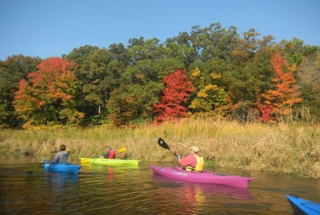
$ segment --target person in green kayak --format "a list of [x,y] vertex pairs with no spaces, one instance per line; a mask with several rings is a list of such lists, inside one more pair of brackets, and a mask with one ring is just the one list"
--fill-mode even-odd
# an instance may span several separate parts
[[190,154],[182,159],[180,155],[177,155],[179,162],[185,170],[190,171],[198,171],[200,172],[204,170],[204,158],[200,155],[199,151],[200,151],[198,147],[197,146],[193,146],[189,148],[190,152]]
[[114,151],[111,147],[107,147],[107,151],[108,150],[106,154],[102,156],[101,154],[100,157],[100,158],[113,159],[115,159],[116,155],[115,149]]
[[49,161],[44,160],[43,162],[49,164],[67,164],[68,162],[69,155],[66,151],[66,146],[67,145],[63,144],[59,146],[60,150],[55,156],[53,160]]

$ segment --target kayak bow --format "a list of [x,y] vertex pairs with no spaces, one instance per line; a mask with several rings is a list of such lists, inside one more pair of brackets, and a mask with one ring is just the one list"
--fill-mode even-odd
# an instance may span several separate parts
[[299,197],[294,195],[288,195],[286,196],[289,202],[293,209],[295,214],[308,215],[320,215],[320,203],[316,203]]

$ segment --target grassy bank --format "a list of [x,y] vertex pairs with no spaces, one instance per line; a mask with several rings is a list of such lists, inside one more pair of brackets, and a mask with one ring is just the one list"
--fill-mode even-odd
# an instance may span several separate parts
[[140,159],[148,161],[155,161],[176,162],[174,156],[168,151],[158,146],[157,139],[161,137],[173,148],[182,155],[187,155],[189,146],[194,145],[199,146],[203,155],[206,159],[208,165],[213,165],[223,167],[231,167],[291,174],[315,178],[320,178],[320,128],[309,125],[287,125],[283,124],[271,126],[257,123],[247,124],[240,124],[236,122],[214,121],[207,119],[190,119],[177,123],[167,123],[160,126],[141,126],[137,128],[115,128],[104,126],[84,129],[76,128],[66,128],[54,130],[27,131],[23,130],[0,130],[0,156],[35,156],[41,158],[48,158],[53,156],[60,144],[65,143],[73,152],[73,156],[94,156],[104,151],[106,146],[111,146],[115,148],[126,146],[128,151],[118,156],[130,159]]

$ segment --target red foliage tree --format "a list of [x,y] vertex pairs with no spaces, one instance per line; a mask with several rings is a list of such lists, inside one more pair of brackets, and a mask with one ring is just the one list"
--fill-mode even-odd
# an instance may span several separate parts
[[177,70],[173,73],[168,75],[164,78],[162,82],[166,85],[166,87],[163,92],[164,95],[161,98],[158,104],[154,105],[154,113],[157,114],[156,120],[159,122],[180,118],[187,117],[187,106],[188,100],[190,93],[194,91],[194,88],[184,71]]

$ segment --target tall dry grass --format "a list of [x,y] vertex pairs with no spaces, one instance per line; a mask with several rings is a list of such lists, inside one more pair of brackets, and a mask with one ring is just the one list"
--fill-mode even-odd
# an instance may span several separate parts
[[0,130],[0,155],[5,156],[33,155],[40,158],[47,158],[52,157],[62,143],[67,144],[67,149],[72,150],[72,156],[80,156],[91,157],[104,152],[107,145],[116,149],[123,146],[127,146],[127,152],[117,155],[122,158],[137,159],[148,161],[176,162],[175,157],[168,151],[158,146],[157,141],[160,136],[168,143],[168,145],[182,155],[187,155],[189,146],[198,145],[206,161],[206,165],[213,165],[223,167],[231,167],[291,174],[315,178],[320,178],[320,128],[312,125],[290,125],[286,124],[274,125],[266,125],[258,123],[244,124],[227,121],[216,121],[208,119],[187,119],[177,123],[165,123],[161,125],[144,125],[134,128],[115,128],[108,126],[103,126],[84,129],[67,127],[62,129],[33,131],[19,130]]

